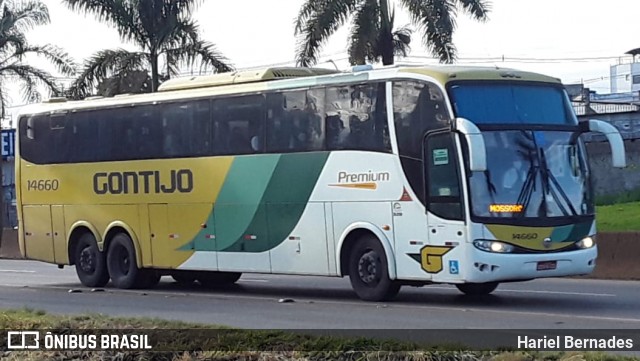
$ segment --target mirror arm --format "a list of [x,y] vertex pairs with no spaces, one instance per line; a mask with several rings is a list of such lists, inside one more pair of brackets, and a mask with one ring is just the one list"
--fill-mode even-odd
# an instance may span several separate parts
[[613,167],[620,168],[626,167],[626,161],[624,141],[620,133],[616,127],[604,121],[592,119],[588,121],[580,123],[580,129],[586,128],[592,132],[597,132],[605,135],[610,145],[611,149]]

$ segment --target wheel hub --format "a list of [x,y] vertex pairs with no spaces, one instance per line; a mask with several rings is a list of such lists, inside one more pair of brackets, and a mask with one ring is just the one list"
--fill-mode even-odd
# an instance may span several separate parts
[[119,252],[120,253],[119,262],[121,272],[125,275],[128,274],[129,270],[130,261],[128,255],[128,253],[124,249]]
[[79,259],[79,264],[82,271],[86,273],[93,273],[95,270],[95,256],[91,250],[90,247],[86,247],[81,251]]
[[367,284],[377,284],[379,281],[379,258],[377,254],[373,251],[369,251],[361,256],[358,265],[358,270],[359,276],[362,281]]

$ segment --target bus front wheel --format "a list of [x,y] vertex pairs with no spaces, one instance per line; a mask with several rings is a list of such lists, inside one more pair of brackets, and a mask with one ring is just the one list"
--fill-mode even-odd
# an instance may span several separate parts
[[76,272],[82,284],[87,287],[104,287],[108,282],[110,277],[107,268],[105,256],[98,248],[97,243],[93,235],[87,232],[80,236],[74,252],[74,256]]
[[456,284],[456,287],[462,292],[467,295],[474,296],[479,296],[491,294],[498,286],[500,284],[496,282],[489,282],[487,283],[472,283]]
[[155,286],[160,279],[159,275],[152,270],[147,270],[138,268],[135,250],[130,237],[123,233],[118,233],[112,240],[108,248],[107,255],[107,268],[112,281],[115,287],[123,289],[144,288],[149,288]]
[[349,259],[349,275],[352,287],[360,299],[368,301],[383,301],[391,299],[397,295],[401,286],[398,282],[393,281],[389,278],[388,269],[388,262],[385,254],[384,249],[377,238],[373,236],[365,236],[358,240],[351,251]]

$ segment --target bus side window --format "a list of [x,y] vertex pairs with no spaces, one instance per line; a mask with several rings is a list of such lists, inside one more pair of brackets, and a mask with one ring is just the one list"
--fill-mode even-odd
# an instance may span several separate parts
[[348,86],[330,87],[326,89],[327,139],[328,149],[368,150],[384,152],[390,152],[390,143],[386,117],[386,92],[385,83],[381,82]]
[[26,160],[38,164],[45,164],[50,161],[49,157],[53,156],[52,152],[48,151],[49,147],[49,141],[48,132],[50,131],[49,122],[49,115],[33,115],[22,117],[19,122],[20,132],[20,148],[21,156]]
[[228,136],[224,138],[220,137],[216,138],[216,143],[222,142],[226,145],[225,149],[221,149],[220,145],[213,146],[218,150],[223,152],[217,154],[245,154],[262,153],[265,141],[265,99],[264,95],[246,95],[243,96],[215,99],[213,103],[213,111],[212,116],[216,123],[217,132],[228,129]]
[[421,158],[423,135],[430,130],[443,129],[448,126],[450,119],[443,94],[436,85],[429,83],[420,83],[413,81],[397,81],[393,83],[394,115],[397,139],[400,155],[417,159]]
[[95,115],[96,111],[88,112],[87,110],[68,114],[68,124],[66,128],[69,133],[69,141],[73,150],[70,155],[68,160],[70,163],[81,162],[88,162],[97,161],[103,158],[104,154],[103,147],[96,146],[99,142],[99,130],[97,126],[89,120]]
[[184,134],[188,129],[191,122],[190,111],[190,105],[187,103],[170,103],[161,105],[162,110],[160,113],[162,117],[162,123],[163,135],[162,139],[163,153],[165,157],[178,157],[188,153],[188,144],[185,144],[184,139]]
[[131,155],[137,159],[150,159],[158,157],[162,157],[162,149],[161,145],[162,133],[162,127],[158,121],[156,107],[152,105],[144,105],[135,107],[135,113],[134,122],[136,131],[137,145],[136,153]]
[[284,152],[296,152],[315,151],[324,149],[324,126],[321,115],[324,107],[324,89],[310,89],[268,94],[267,125],[267,151],[275,153]]

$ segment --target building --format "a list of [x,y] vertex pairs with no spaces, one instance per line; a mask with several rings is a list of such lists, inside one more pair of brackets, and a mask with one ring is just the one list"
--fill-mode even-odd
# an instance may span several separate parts
[[2,155],[2,193],[4,208],[4,219],[1,220],[4,227],[16,227],[17,225],[16,203],[15,186],[15,165],[14,161],[15,149],[15,129],[3,129],[1,133],[0,144]]

